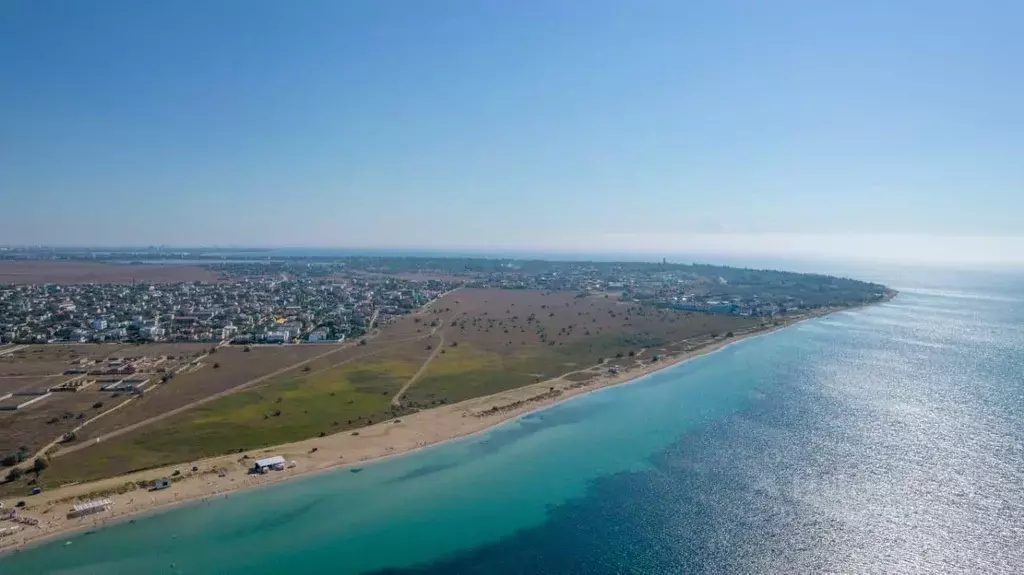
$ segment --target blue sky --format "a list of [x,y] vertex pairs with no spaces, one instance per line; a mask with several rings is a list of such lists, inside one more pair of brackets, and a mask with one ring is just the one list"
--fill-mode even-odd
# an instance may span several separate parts
[[109,1],[6,0],[0,11],[0,244],[292,245],[642,252],[691,251],[925,260],[954,258],[989,263],[1024,262],[1024,96],[1023,3],[1011,1],[703,1],[629,2],[596,0],[528,2],[469,1]]

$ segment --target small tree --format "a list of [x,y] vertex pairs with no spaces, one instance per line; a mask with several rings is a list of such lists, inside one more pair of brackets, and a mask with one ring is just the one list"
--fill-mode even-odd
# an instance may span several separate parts
[[49,467],[49,462],[43,457],[37,457],[33,463],[33,471],[37,476],[43,471]]
[[216,362],[215,362],[212,367],[215,369],[219,369],[220,368],[220,364]]
[[16,467],[11,469],[8,473],[6,477],[6,482],[13,482],[18,480],[24,475],[24,471],[20,468]]
[[17,454],[8,454],[2,461],[2,465],[8,467],[16,465],[19,461]]

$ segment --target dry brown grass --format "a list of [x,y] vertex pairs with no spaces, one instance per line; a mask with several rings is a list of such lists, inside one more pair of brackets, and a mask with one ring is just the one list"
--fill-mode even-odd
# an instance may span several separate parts
[[220,278],[220,273],[198,266],[151,264],[121,264],[68,261],[0,261],[0,284],[18,284],[22,285],[50,283],[69,284],[90,284],[169,283],[200,281],[205,282],[217,282]]
[[[442,322],[447,346],[458,344],[436,360],[422,379],[408,391],[411,405],[430,406],[440,401],[455,401],[492,393],[594,367],[603,359],[617,359],[620,354],[624,364],[632,364],[629,353],[637,353],[646,348],[662,348],[680,351],[689,345],[757,325],[760,321],[746,318],[702,315],[666,309],[657,309],[619,300],[616,294],[599,294],[580,297],[573,293],[520,290],[466,289],[450,295],[435,305],[434,317]],[[571,378],[584,379],[597,374],[593,372]]]
[[[195,371],[186,371],[174,376],[168,383],[153,382],[149,391],[126,408],[103,418],[83,429],[79,436],[80,440],[86,440],[182,407],[216,394],[231,390],[252,380],[282,368],[314,357],[337,347],[291,345],[287,346],[255,346],[247,353],[239,346],[224,347],[203,359],[201,368]],[[220,367],[213,368],[214,363]],[[299,372],[300,368],[293,370]]]
[[[149,418],[237,386],[255,378],[329,350],[327,346],[258,346],[247,352],[238,347],[221,348],[201,362],[201,367],[195,371],[187,370],[177,375],[168,384],[159,384],[161,374],[135,374],[151,380],[146,395],[90,424],[78,432],[79,442]],[[40,391],[76,376],[61,375],[76,360],[83,358],[102,360],[110,358],[172,356],[177,359],[158,364],[160,368],[188,367],[195,359],[211,349],[211,344],[185,343],[158,343],[139,345],[43,345],[31,346],[0,359],[0,372],[7,376],[0,378],[0,394],[11,392]],[[103,411],[128,399],[129,394],[101,391],[102,382],[119,380],[123,376],[85,376],[103,381],[77,393],[56,393],[17,412],[0,412],[0,457],[8,450],[21,446],[37,449]],[[98,401],[105,406],[98,410],[92,407]],[[221,366],[214,370],[214,362]]]
[[46,389],[70,378],[70,376],[51,377],[43,376],[28,376],[24,377],[16,377],[0,378],[0,397],[9,393],[15,393],[41,391]]
[[[112,398],[112,393],[91,391],[75,393],[54,393],[37,403],[18,411],[10,412],[0,412],[0,457],[14,451],[21,446],[29,447],[29,451],[33,453],[66,432],[71,430],[98,413],[103,409],[108,409],[126,398]],[[104,407],[100,409],[91,407],[97,402],[102,402]]]
[[[583,382],[614,365],[629,367],[649,360],[655,354],[681,353],[724,336],[757,327],[760,320],[657,309],[619,301],[616,293],[578,297],[574,293],[521,290],[462,289],[443,298],[426,311],[394,319],[360,345],[358,340],[325,357],[253,385],[54,459],[53,477],[66,481],[175,462],[235,450],[290,441],[359,426],[413,409],[423,409],[562,376]],[[223,348],[205,360],[208,366],[197,372],[179,375],[170,383],[157,387],[129,406],[86,428],[79,441],[129,426],[230,389],[289,364],[324,352],[326,345],[256,346],[248,353],[237,347]],[[444,347],[405,394],[402,406],[394,409],[389,399],[422,365],[444,338]],[[222,366],[216,370],[209,366],[215,361]]]
[[0,377],[7,376],[30,375],[59,375],[72,366],[71,361],[85,357],[99,359],[114,356],[121,350],[129,346],[122,344],[84,344],[82,345],[33,345],[24,347],[6,355],[0,356]]

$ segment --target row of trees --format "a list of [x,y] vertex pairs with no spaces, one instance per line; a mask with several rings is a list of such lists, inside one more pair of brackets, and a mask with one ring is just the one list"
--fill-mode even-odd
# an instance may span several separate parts
[[[45,457],[41,456],[35,459],[29,472],[35,473],[37,480],[42,471],[43,471],[49,467],[49,462]],[[6,481],[10,482],[16,481],[20,479],[24,476],[25,472],[21,467],[14,467],[7,472]]]

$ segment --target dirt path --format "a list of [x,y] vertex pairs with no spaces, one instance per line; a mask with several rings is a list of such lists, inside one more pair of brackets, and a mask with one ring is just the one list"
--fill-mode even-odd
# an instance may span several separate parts
[[253,379],[227,390],[209,396],[180,407],[110,432],[83,443],[71,446],[54,453],[51,457],[58,457],[81,449],[95,443],[110,439],[150,424],[167,418],[198,406],[234,393],[280,375],[298,367],[323,358],[348,348],[348,346],[339,346],[326,352],[279,369],[275,371]]
[[[403,386],[395,395],[391,400],[391,404],[397,407],[401,407],[401,401],[402,397],[405,393],[427,370],[432,362],[439,354],[443,350],[445,342],[444,331],[440,331],[439,336],[440,340],[433,350],[430,356],[424,362],[417,371]],[[430,335],[434,335],[433,331]]]
[[28,346],[22,345],[16,345],[18,346],[11,347],[4,349],[0,349],[0,356],[2,356],[10,354],[25,348]]
[[[132,402],[135,399],[130,397],[119,403],[113,407],[85,421],[81,424],[71,430],[67,433],[76,433],[89,424],[119,409]],[[34,459],[42,456],[46,456],[48,450],[54,447],[60,445],[66,434],[61,434],[57,438],[41,448],[34,456],[26,459],[24,465],[29,466]]]
[[[349,348],[352,344],[332,348],[326,352],[253,379],[232,388],[198,400],[172,410],[110,432],[88,441],[69,446],[53,453],[51,458],[74,452],[99,442],[110,439],[164,419],[263,382],[291,370]],[[397,401],[408,387],[426,368],[429,363],[443,346],[444,339],[442,334],[441,343],[432,355],[392,401]],[[388,349],[392,345],[387,345],[381,349],[344,360],[325,369],[335,368],[358,358],[374,355]],[[366,339],[371,339],[378,335],[380,330],[372,331],[380,313],[376,309],[371,318]],[[457,288],[445,293],[424,305],[416,314],[424,316],[432,305],[446,295],[457,290]],[[85,422],[75,430],[76,432],[89,423],[130,402],[130,399]],[[418,340],[433,336],[441,326],[433,328],[430,333],[393,342]],[[41,453],[55,445],[59,445],[63,435],[45,447]],[[3,350],[9,352],[20,348]],[[209,356],[205,353],[199,360]],[[228,344],[222,342],[221,347]]]

